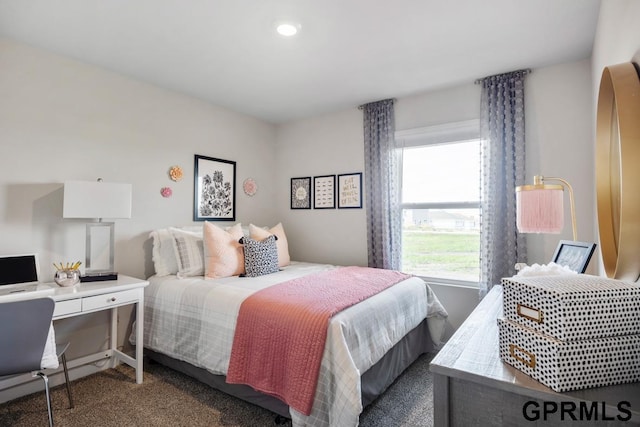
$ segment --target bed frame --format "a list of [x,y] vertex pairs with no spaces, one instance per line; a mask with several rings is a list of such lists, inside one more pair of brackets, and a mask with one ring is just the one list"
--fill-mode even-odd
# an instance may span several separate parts
[[[366,407],[385,391],[401,373],[415,361],[421,354],[433,352],[437,349],[430,337],[426,318],[422,323],[408,333],[375,364],[361,375],[362,405]],[[145,348],[145,356],[154,361],[190,376],[216,389],[264,408],[286,418],[290,418],[289,407],[279,399],[256,391],[247,385],[225,383],[225,376],[213,374],[205,369],[196,367],[190,364]]]

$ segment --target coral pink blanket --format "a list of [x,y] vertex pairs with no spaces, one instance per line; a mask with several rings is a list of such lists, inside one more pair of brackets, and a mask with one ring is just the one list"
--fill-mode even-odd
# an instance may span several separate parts
[[226,381],[230,383],[246,384],[261,392],[277,397],[293,408],[306,415],[310,414],[314,399],[322,356],[324,351],[328,325],[331,316],[409,277],[405,274],[395,271],[363,267],[344,267],[311,275],[285,282],[257,292],[246,299],[241,305],[237,322]]

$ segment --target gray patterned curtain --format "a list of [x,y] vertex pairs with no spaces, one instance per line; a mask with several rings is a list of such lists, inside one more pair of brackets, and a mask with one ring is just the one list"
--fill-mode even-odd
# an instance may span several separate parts
[[399,270],[401,262],[401,221],[400,198],[400,168],[401,150],[397,149],[394,136],[395,132],[394,100],[383,100],[377,102],[366,104],[360,107],[363,111],[364,132],[365,170],[365,183],[368,248],[368,265],[372,267]]
[[484,78],[478,81],[482,85],[481,100],[481,148],[482,169],[481,182],[481,260],[480,295],[484,296],[495,284],[499,284],[502,277],[512,276],[515,272],[514,266],[516,262],[527,262],[525,235],[516,232],[516,212],[515,187],[525,183],[525,122],[524,99],[524,79],[529,70],[523,70]]

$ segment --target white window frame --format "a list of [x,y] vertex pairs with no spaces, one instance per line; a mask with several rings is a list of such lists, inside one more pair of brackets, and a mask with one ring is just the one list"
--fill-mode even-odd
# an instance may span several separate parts
[[[453,143],[480,139],[480,119],[469,120],[398,131],[395,132],[396,145],[402,149],[406,148]],[[399,215],[401,215],[405,209],[480,209],[480,201],[476,202],[412,203],[400,203],[400,210]],[[440,277],[435,277],[423,276],[422,278],[428,282],[440,284],[479,288],[479,281],[472,281],[458,280]],[[400,193],[400,201],[402,198],[402,182],[399,189]]]

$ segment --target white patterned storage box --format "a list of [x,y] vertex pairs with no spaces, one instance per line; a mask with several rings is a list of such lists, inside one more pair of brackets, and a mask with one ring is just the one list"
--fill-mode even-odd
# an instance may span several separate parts
[[554,390],[558,392],[640,381],[640,335],[628,335],[570,342],[561,341],[505,319],[498,319],[500,356],[502,360]]
[[576,274],[572,275],[510,277],[502,279],[504,316],[508,319],[563,341],[572,341],[614,336],[640,334],[640,284],[624,282],[591,275]]

